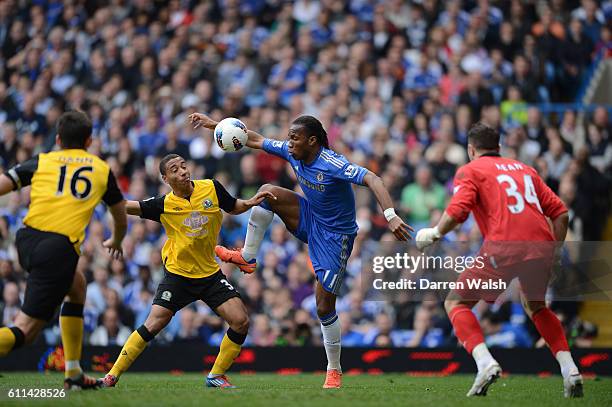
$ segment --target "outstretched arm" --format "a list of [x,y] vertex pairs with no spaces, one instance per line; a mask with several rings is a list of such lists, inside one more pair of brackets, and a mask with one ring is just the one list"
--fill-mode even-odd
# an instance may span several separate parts
[[103,246],[107,248],[112,258],[119,259],[122,255],[122,241],[126,234],[127,228],[126,204],[124,200],[121,201],[109,207],[109,210],[113,219],[113,231],[111,237],[104,242],[103,241]]
[[137,201],[128,200],[127,202],[126,200],[126,211],[128,215],[130,215],[141,216],[142,212],[141,210],[140,203]]
[[18,190],[26,186],[31,185],[31,181],[34,174],[38,167],[38,155],[16,165],[3,174],[0,174],[0,196],[7,194],[12,191]]
[[14,190],[14,184],[12,180],[6,175],[1,173],[0,178],[0,196],[7,194],[12,191]]
[[379,204],[383,210],[388,223],[389,228],[398,240],[406,241],[411,239],[410,232],[415,230],[404,222],[395,212],[393,206],[393,201],[382,180],[382,179],[370,171],[363,177],[363,182],[374,194]]
[[445,211],[442,215],[441,218],[436,226],[432,228],[424,228],[419,230],[416,236],[416,245],[419,250],[422,250],[441,238],[456,227],[460,223]]
[[251,199],[245,200],[236,198],[229,193],[222,184],[215,180],[213,182],[219,204],[219,208],[228,213],[233,215],[237,215],[245,212],[251,208],[260,204],[266,199],[275,200],[278,198],[269,191],[264,191],[256,193]]
[[[206,128],[212,130],[215,128],[218,122],[207,116],[201,113],[193,113],[188,117],[191,123],[194,127],[194,129],[201,128]],[[251,130],[247,130],[247,147],[255,149],[263,149],[263,143],[265,138],[257,132]]]
[[258,205],[266,199],[276,200],[277,198],[271,192],[267,191],[259,192],[249,200],[237,199],[233,210],[228,212],[233,215],[237,215],[245,212],[251,208]]

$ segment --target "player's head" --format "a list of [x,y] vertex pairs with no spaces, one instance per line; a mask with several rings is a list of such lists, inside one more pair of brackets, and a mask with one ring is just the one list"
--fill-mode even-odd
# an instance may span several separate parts
[[471,161],[482,154],[489,152],[498,152],[499,150],[500,135],[496,129],[481,122],[478,122],[469,129],[468,134],[468,154]]
[[317,152],[322,147],[329,148],[327,134],[319,120],[312,116],[304,115],[294,120],[291,124],[288,135],[289,139],[288,146],[289,152],[296,160],[303,160],[310,156],[313,152]]
[[162,158],[159,164],[159,170],[164,182],[168,184],[173,190],[177,187],[181,188],[187,183],[191,182],[189,169],[187,168],[187,164],[184,158],[176,154],[169,154]]
[[61,115],[57,123],[57,130],[56,143],[63,149],[87,149],[91,143],[92,123],[91,121],[85,113],[78,111],[69,111]]

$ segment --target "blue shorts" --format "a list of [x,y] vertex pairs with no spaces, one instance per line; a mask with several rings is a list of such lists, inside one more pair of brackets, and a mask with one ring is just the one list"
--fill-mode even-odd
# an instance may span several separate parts
[[298,229],[293,234],[299,239],[309,245],[309,254],[317,279],[325,290],[334,294],[338,295],[344,278],[347,262],[352,250],[356,234],[342,234],[329,231],[319,224],[312,214],[308,200],[299,196],[300,214]]

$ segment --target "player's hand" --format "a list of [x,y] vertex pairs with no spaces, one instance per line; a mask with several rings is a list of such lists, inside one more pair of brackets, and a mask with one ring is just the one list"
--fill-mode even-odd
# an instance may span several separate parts
[[424,228],[419,230],[415,238],[416,242],[416,246],[418,250],[423,250],[427,247],[431,245],[436,241],[440,239],[442,236],[436,227],[432,228]]
[[266,199],[277,200],[276,196],[270,192],[268,191],[262,191],[260,192],[259,192],[254,196],[250,199],[246,201],[249,206],[253,207],[258,205]]
[[194,127],[196,129],[201,127],[209,129],[214,129],[218,122],[217,122],[206,115],[199,113],[194,113],[190,115],[189,114],[188,118],[190,122]]
[[405,223],[403,221],[399,216],[395,216],[389,220],[388,225],[389,230],[393,233],[396,238],[401,241],[407,241],[412,239],[410,232],[414,232],[413,228]]
[[120,259],[123,255],[122,247],[121,246],[121,242],[117,242],[112,238],[110,238],[103,242],[103,247],[107,248],[109,253],[113,259]]

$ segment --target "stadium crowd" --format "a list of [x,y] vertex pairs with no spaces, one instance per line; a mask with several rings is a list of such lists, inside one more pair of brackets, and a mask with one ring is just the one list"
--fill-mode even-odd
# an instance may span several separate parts
[[[470,125],[481,119],[502,133],[502,154],[532,164],[570,209],[570,240],[600,240],[608,213],[612,157],[610,111],[603,107],[587,112],[567,110],[554,115],[539,109],[540,103],[576,101],[595,61],[612,55],[612,1],[602,1],[337,0],[107,1],[18,1],[0,1],[0,165],[4,170],[54,146],[56,120],[64,110],[78,109],[87,112],[94,122],[92,151],[108,161],[127,199],[140,200],[169,191],[159,178],[157,162],[169,152],[188,158],[193,178],[216,178],[237,197],[251,197],[264,182],[299,190],[290,168],[279,158],[260,152],[225,153],[213,143],[210,131],[193,130],[186,119],[191,112],[205,112],[214,118],[237,117],[268,138],[283,139],[293,118],[306,113],[322,120],[333,149],[382,176],[405,220],[417,229],[437,221],[452,191],[452,179],[457,167],[467,162],[466,135]],[[79,265],[89,278],[85,316],[87,342],[94,345],[121,344],[146,317],[163,270],[160,252],[165,236],[159,224],[132,217],[122,260],[109,260],[100,243],[110,233],[104,207],[99,207],[89,228]],[[399,298],[390,302],[367,302],[360,283],[363,254],[376,252],[381,241],[391,240],[383,215],[367,189],[356,188],[358,234],[338,310],[342,323],[344,346],[446,346],[455,340],[441,304],[433,297],[419,303]],[[252,317],[247,345],[261,346],[321,344],[313,293],[313,278],[306,249],[276,220],[262,249],[256,274],[243,276],[230,265],[221,265],[241,293]],[[2,325],[11,325],[24,292],[24,279],[12,241],[27,210],[29,187],[0,201],[0,270]],[[477,308],[489,343],[498,346],[537,346],[538,337],[516,300]],[[181,310],[155,342],[195,340],[217,346],[223,335],[221,320],[201,302]],[[577,314],[579,304],[561,303],[557,306],[574,344],[587,346],[595,329],[585,329]],[[247,215],[225,217],[220,241],[227,246],[242,246]],[[471,219],[455,235],[457,239],[478,240],[481,236]],[[46,328],[44,341],[59,343],[57,320]]]

